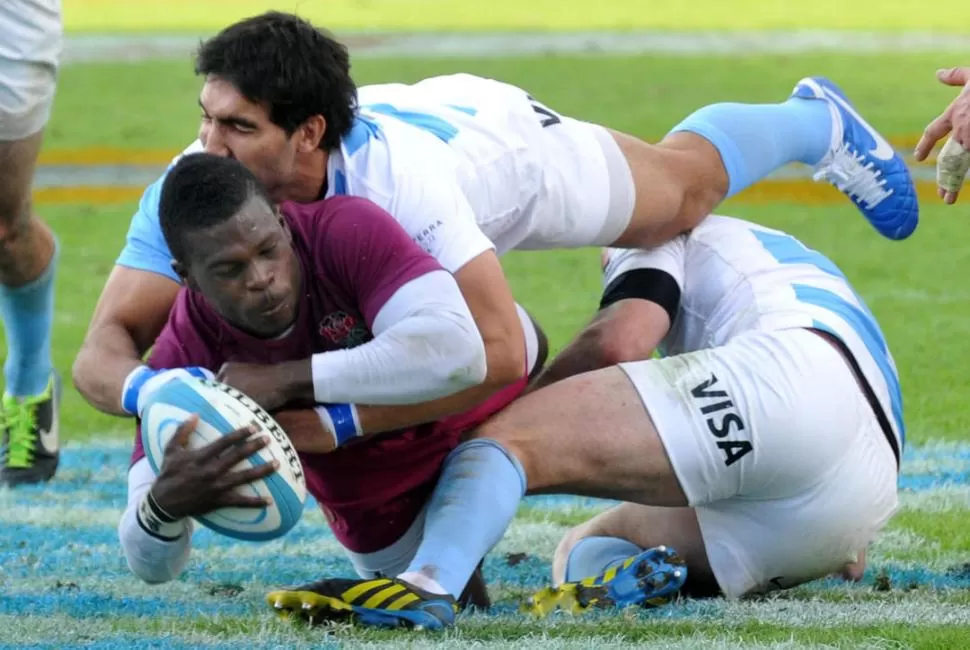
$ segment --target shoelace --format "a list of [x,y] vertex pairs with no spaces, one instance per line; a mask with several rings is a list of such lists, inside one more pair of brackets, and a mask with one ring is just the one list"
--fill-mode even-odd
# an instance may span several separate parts
[[839,148],[834,151],[829,162],[821,167],[813,176],[816,181],[823,180],[828,181],[857,201],[865,204],[866,209],[871,209],[890,196],[893,192],[885,188],[886,181],[872,162],[864,163],[864,155],[853,152],[844,142]]
[[7,434],[8,446],[6,466],[16,468],[28,468],[32,466],[37,443],[36,415],[37,407],[44,397],[32,397],[19,401],[12,399],[4,399],[2,418],[2,425]]

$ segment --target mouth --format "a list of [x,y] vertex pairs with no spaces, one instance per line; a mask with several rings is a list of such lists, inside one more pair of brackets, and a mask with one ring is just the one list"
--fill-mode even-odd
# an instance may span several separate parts
[[264,317],[269,317],[274,316],[283,310],[287,303],[286,297],[273,300],[267,302],[267,306],[260,310],[260,314]]

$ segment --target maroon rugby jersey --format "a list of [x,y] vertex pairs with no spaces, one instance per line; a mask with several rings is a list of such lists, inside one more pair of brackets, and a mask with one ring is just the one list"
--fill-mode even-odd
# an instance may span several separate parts
[[[238,330],[218,316],[201,294],[183,287],[147,363],[157,369],[200,365],[215,372],[227,361],[273,363],[301,359],[316,353],[357,346],[372,338],[371,327],[383,304],[404,284],[427,273],[442,269],[435,259],[418,246],[389,214],[365,199],[341,196],[310,204],[284,203],[281,207],[292,233],[304,280],[297,321],[288,335],[276,340],[259,339]],[[417,427],[378,435],[326,454],[301,454],[308,490],[319,501],[337,539],[353,552],[369,553],[389,546],[407,530],[431,493],[445,456],[457,445],[461,433],[505,406],[525,389],[524,379],[469,412]],[[140,435],[136,435],[132,463],[144,456]]]

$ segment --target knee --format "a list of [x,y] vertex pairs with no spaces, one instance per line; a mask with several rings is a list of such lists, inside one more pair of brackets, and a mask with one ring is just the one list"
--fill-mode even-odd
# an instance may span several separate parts
[[577,544],[589,535],[588,522],[574,527],[567,532],[560,541],[554,553],[552,568],[552,580],[555,586],[561,585],[565,580],[570,556]]
[[527,492],[532,491],[536,482],[539,455],[533,451],[533,446],[529,441],[528,436],[518,435],[516,431],[503,425],[496,426],[489,421],[465,434],[461,446],[466,448],[472,444],[485,444],[501,450],[514,463],[522,476]]
[[13,239],[26,230],[31,217],[32,205],[29,188],[18,188],[14,191],[0,192],[0,246]]

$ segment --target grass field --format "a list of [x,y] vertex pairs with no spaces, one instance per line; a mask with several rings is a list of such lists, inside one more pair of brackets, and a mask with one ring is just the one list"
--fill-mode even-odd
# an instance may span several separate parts
[[176,31],[217,30],[229,22],[270,8],[298,13],[334,30],[422,31],[467,30],[561,30],[582,31],[605,29],[628,30],[640,29],[679,30],[774,29],[928,30],[959,33],[965,30],[970,9],[958,0],[939,0],[929,11],[926,4],[911,0],[857,0],[848,12],[841,0],[817,0],[794,7],[789,0],[748,0],[681,2],[658,0],[611,0],[593,5],[582,0],[493,0],[485,4],[470,0],[290,0],[282,1],[248,0],[171,0],[155,3],[108,0],[66,0],[65,9],[67,28],[79,31]]
[[[546,580],[551,553],[564,530],[603,508],[604,502],[556,497],[530,499],[485,568],[498,603],[494,613],[469,616],[447,635],[374,633],[344,628],[307,630],[275,620],[261,602],[267,588],[351,571],[318,511],[311,506],[299,527],[283,541],[257,545],[234,543],[203,530],[195,539],[196,553],[185,575],[173,584],[149,587],[129,577],[114,532],[125,498],[124,478],[131,423],[97,414],[71,388],[66,397],[62,430],[68,441],[58,479],[47,487],[0,493],[0,648],[265,648],[387,646],[600,648],[604,647],[793,648],[819,647],[956,648],[970,647],[970,455],[966,324],[970,262],[966,205],[946,208],[932,197],[923,202],[921,229],[906,243],[882,241],[847,203],[808,201],[804,185],[793,184],[791,199],[766,203],[756,192],[731,202],[723,212],[788,230],[839,263],[879,318],[900,367],[910,439],[901,480],[903,507],[874,547],[866,581],[854,587],[823,581],[766,599],[740,603],[689,601],[655,612],[535,622],[516,614],[515,602]],[[908,143],[954,94],[933,81],[933,69],[961,62],[964,52],[919,55],[678,57],[551,57],[449,61],[440,59],[366,60],[353,66],[359,83],[402,80],[462,70],[520,83],[557,110],[655,139],[697,106],[716,101],[778,101],[806,73],[836,77],[866,115],[896,142]],[[792,12],[788,2],[690,3],[614,2],[584,16],[576,2],[490,3],[490,16],[468,13],[465,2],[372,0],[368,3],[341,1],[293,3],[301,12],[346,28],[532,28],[673,27],[682,29],[791,27],[954,29],[970,16],[964,4],[948,3],[938,11],[917,11],[913,3],[858,3],[851,12],[828,0]],[[77,65],[64,68],[43,157],[54,161],[64,152],[108,148],[136,153],[177,151],[195,136],[198,84],[183,61],[127,65]],[[66,377],[105,277],[121,247],[134,203],[97,204],[76,202],[39,205],[63,242],[55,339],[56,363]],[[534,312],[559,349],[590,315],[599,297],[596,251],[511,254],[504,261],[518,300]],[[164,5],[68,0],[68,26],[77,30],[207,30],[266,5],[254,2],[220,3],[171,0]]]

